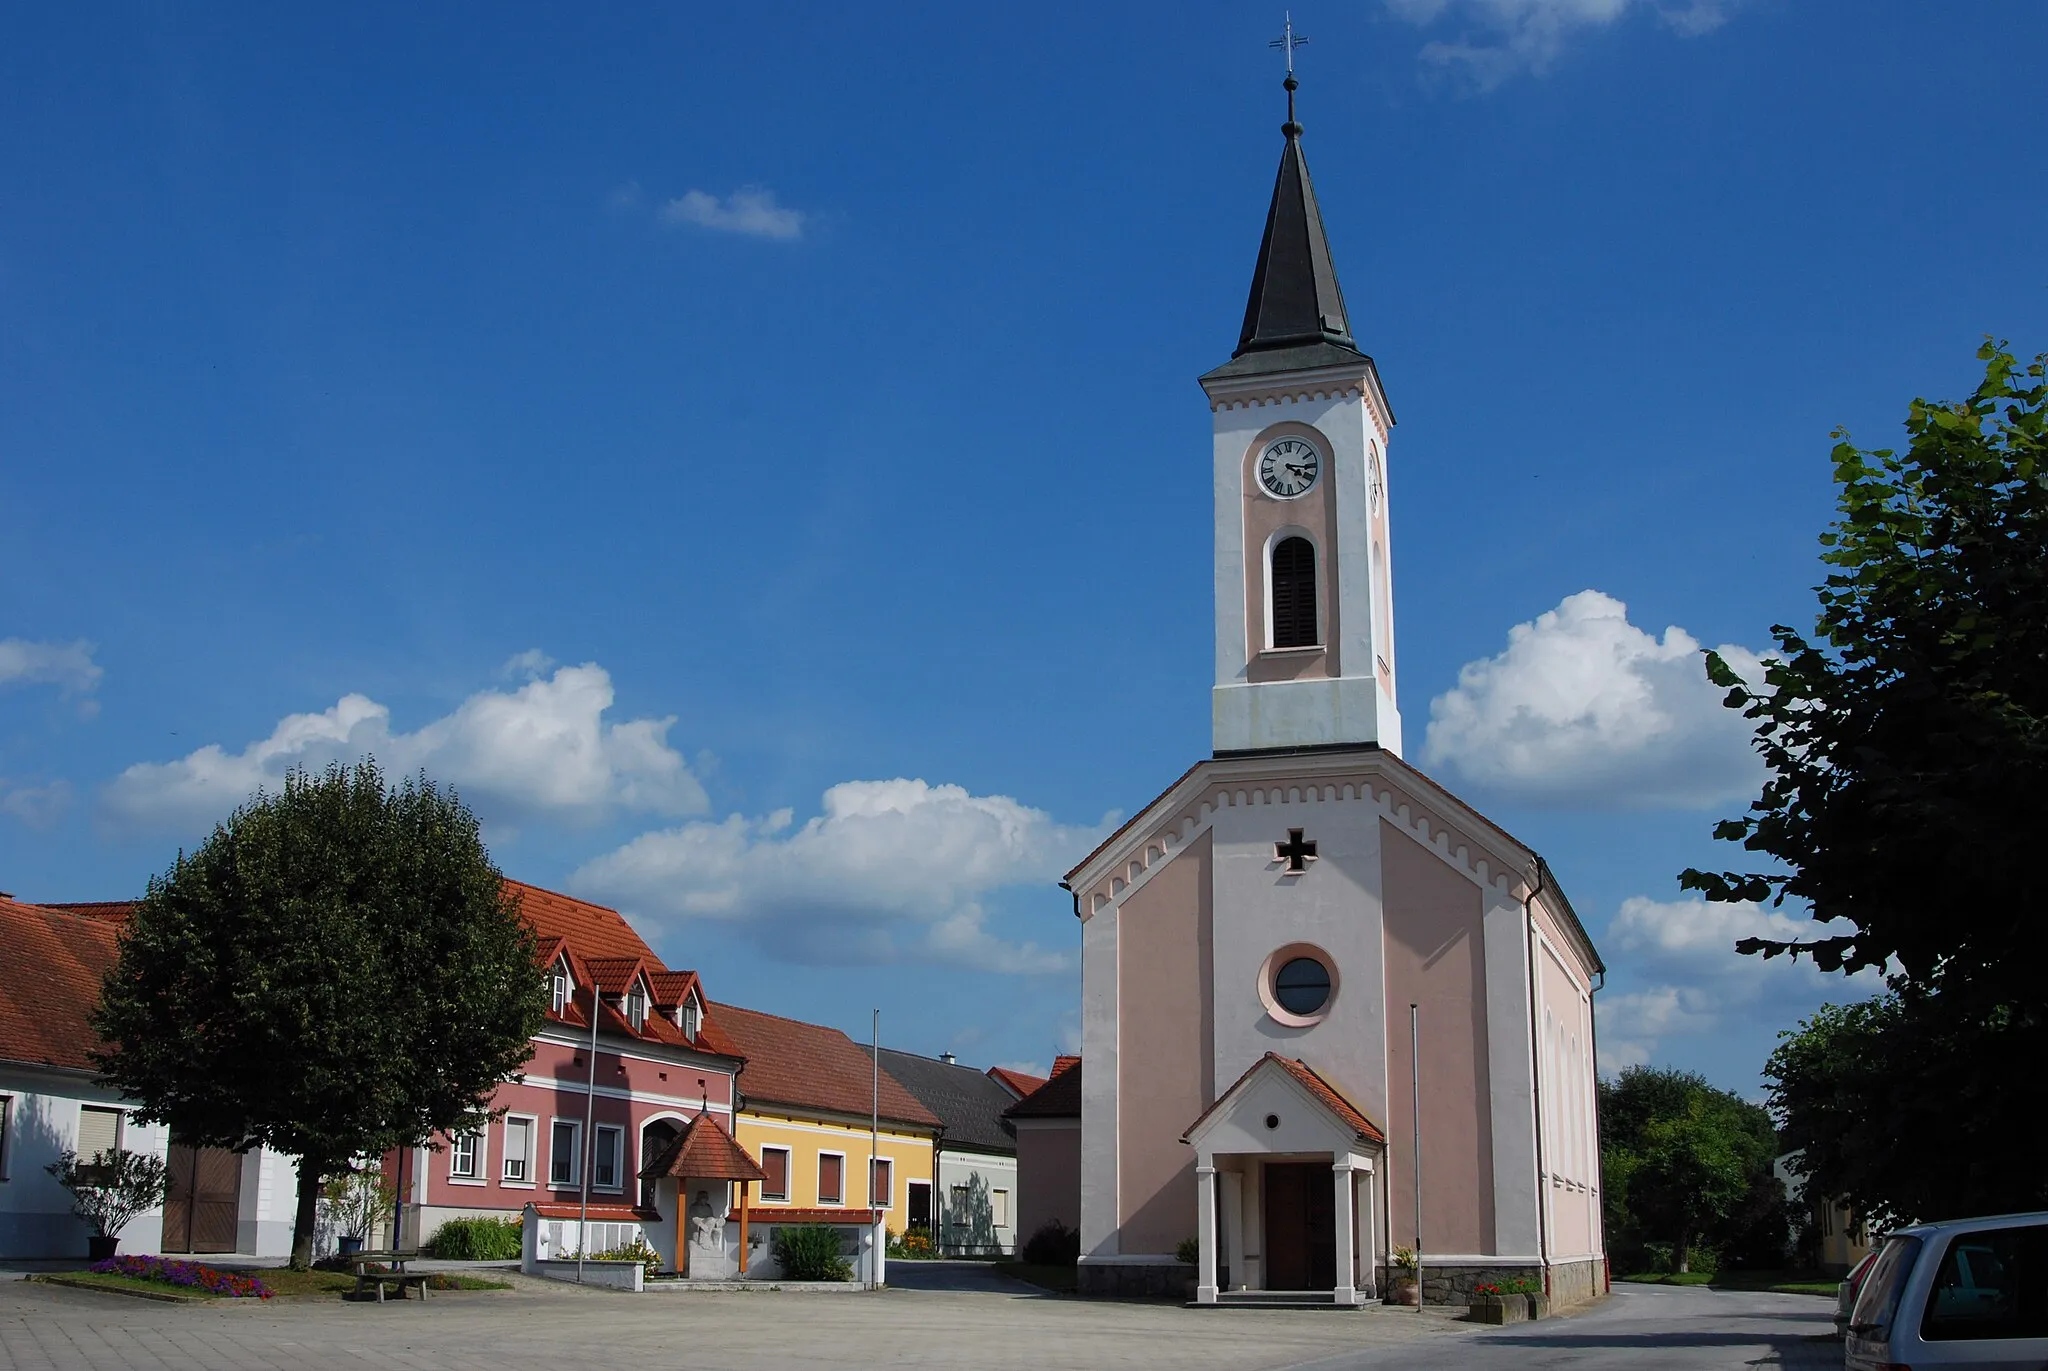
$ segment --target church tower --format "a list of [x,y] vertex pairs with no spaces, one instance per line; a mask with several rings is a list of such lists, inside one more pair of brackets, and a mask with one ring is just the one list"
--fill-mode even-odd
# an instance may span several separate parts
[[1283,150],[1238,344],[1231,360],[1201,377],[1213,418],[1216,565],[1213,747],[1217,756],[1374,746],[1399,754],[1402,740],[1396,690],[1389,537],[1387,448],[1393,417],[1374,363],[1353,337],[1302,148],[1290,72]]

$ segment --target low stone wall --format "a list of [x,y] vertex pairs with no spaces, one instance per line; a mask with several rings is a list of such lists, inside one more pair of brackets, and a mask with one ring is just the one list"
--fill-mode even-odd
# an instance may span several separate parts
[[[1542,1271],[1535,1266],[1433,1266],[1425,1262],[1422,1269],[1422,1300],[1427,1305],[1469,1305],[1476,1286],[1485,1283],[1504,1286],[1508,1281],[1521,1280],[1542,1288]],[[1388,1268],[1381,1268],[1379,1289],[1390,1291],[1398,1273]]]
[[1604,1262],[1596,1259],[1573,1263],[1554,1265],[1550,1271],[1550,1295],[1552,1307],[1559,1310],[1595,1299],[1606,1293]]
[[[590,1259],[582,1263],[581,1283],[639,1292],[644,1288],[645,1266],[640,1262]],[[578,1261],[571,1260],[536,1260],[524,1263],[521,1269],[527,1274],[559,1281],[578,1282]]]
[[1184,1302],[1193,1300],[1195,1291],[1196,1267],[1181,1263],[1084,1263],[1077,1267],[1077,1293],[1084,1296],[1131,1299],[1164,1299]]

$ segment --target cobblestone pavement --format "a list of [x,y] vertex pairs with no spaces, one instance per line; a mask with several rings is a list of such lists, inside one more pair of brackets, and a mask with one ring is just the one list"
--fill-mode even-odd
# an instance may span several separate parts
[[1843,1345],[1832,1337],[1833,1301],[1824,1297],[1714,1291],[1702,1287],[1615,1286],[1615,1294],[1580,1313],[1538,1323],[1491,1330],[1457,1343],[1349,1352],[1313,1364],[1314,1371],[1364,1371],[1397,1366],[1403,1371],[1528,1371],[1544,1367],[1594,1371],[1718,1371],[1752,1367],[1800,1371],[1836,1371],[1843,1366]]
[[1175,1306],[1095,1302],[1042,1296],[1024,1287],[886,1291],[872,1294],[774,1292],[626,1294],[521,1279],[515,1291],[438,1295],[424,1303],[234,1302],[176,1305],[9,1280],[0,1285],[0,1367],[10,1371],[115,1371],[116,1367],[174,1371],[322,1371],[326,1368],[448,1368],[452,1371],[560,1371],[566,1367],[635,1365],[827,1368],[981,1368],[1045,1371],[1049,1368],[1284,1368],[1363,1349],[1439,1341],[1469,1342],[1477,1329],[1435,1311],[1191,1311]]

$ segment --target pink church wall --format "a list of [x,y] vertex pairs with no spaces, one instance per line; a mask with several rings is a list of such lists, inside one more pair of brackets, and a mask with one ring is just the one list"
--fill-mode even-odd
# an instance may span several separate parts
[[1541,1118],[1553,1251],[1565,1257],[1599,1251],[1599,1182],[1594,1070],[1590,1013],[1580,987],[1588,983],[1587,969],[1558,934],[1555,922],[1539,908],[1538,923],[1547,945],[1539,951],[1539,1067],[1544,1098]]
[[1410,1002],[1420,1004],[1424,1253],[1476,1255],[1496,1252],[1481,890],[1385,820],[1381,822],[1389,1097],[1389,1206],[1394,1244],[1414,1245],[1412,1138]]
[[1119,1145],[1119,1249],[1127,1254],[1170,1253],[1196,1230],[1194,1154],[1179,1138],[1214,1098],[1212,991],[1212,838],[1205,832],[1123,902],[1118,918],[1118,988],[1120,1011],[1120,1061],[1133,1064],[1118,1079]]
[[1069,1125],[1022,1121],[1016,1131],[1019,1181],[1015,1229],[1020,1241],[1027,1241],[1047,1223],[1055,1220],[1071,1230],[1080,1230],[1081,1128],[1078,1118]]

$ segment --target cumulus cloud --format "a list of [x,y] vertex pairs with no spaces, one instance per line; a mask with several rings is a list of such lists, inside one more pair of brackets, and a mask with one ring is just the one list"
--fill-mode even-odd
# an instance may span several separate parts
[[1582,33],[1611,26],[1633,12],[1651,11],[1665,26],[1682,37],[1695,37],[1712,31],[1728,21],[1734,0],[1386,0],[1387,9],[1396,17],[1419,28],[1453,30],[1456,36],[1429,39],[1418,54],[1426,69],[1448,76],[1476,91],[1490,91],[1518,74],[1542,75],[1551,70],[1570,42]]
[[843,782],[823,793],[822,812],[799,825],[788,808],[763,817],[697,821],[646,834],[580,868],[571,884],[654,919],[708,919],[743,926],[769,954],[802,962],[934,962],[1022,974],[1065,972],[1075,964],[1070,952],[1003,940],[989,930],[986,897],[1008,886],[1047,886],[1100,836],[1100,829],[1059,824],[1050,815],[1008,797],[975,795],[961,787],[900,779]]
[[[1706,808],[1755,793],[1763,776],[1746,719],[1721,704],[1725,692],[1705,679],[1701,645],[1681,628],[1667,626],[1661,639],[1630,624],[1623,602],[1589,589],[1567,598],[1558,607],[1512,629],[1504,652],[1463,666],[1456,687],[1433,701],[1424,747],[1425,761],[1506,802],[1599,809]],[[1735,644],[1716,649],[1745,679],[1762,680],[1759,656]]]
[[801,238],[807,217],[801,212],[778,204],[773,190],[759,186],[746,186],[722,197],[694,188],[662,206],[662,218],[672,224],[686,224],[711,230],[782,241]]
[[1663,1038],[1714,1033],[1740,1019],[1760,1016],[1788,1026],[1824,1002],[1863,998],[1883,988],[1879,973],[1870,969],[1848,978],[1819,971],[1807,960],[1742,956],[1733,949],[1740,938],[1809,939],[1849,932],[1847,924],[1816,922],[1750,903],[1718,903],[1697,897],[1665,902],[1638,895],[1625,899],[1600,944],[1635,988],[1599,998],[1601,1067],[1607,1071],[1650,1060]]
[[38,786],[11,785],[5,777],[0,777],[0,812],[38,829],[49,828],[70,804],[73,790],[68,783],[60,779]]
[[10,637],[0,640],[0,686],[14,683],[58,685],[66,694],[86,693],[95,690],[103,676],[103,670],[93,659],[95,645],[82,640],[66,644],[39,642]]
[[133,827],[184,827],[220,819],[260,787],[277,790],[287,769],[374,756],[393,777],[422,769],[439,782],[454,785],[479,812],[497,820],[538,814],[589,822],[623,810],[683,816],[708,810],[708,797],[681,755],[665,741],[674,718],[607,721],[615,694],[609,674],[595,663],[560,668],[511,691],[485,690],[469,697],[455,711],[410,733],[393,731],[389,708],[361,694],[348,694],[326,711],[286,716],[266,737],[232,752],[212,743],[172,762],[132,765],[110,784],[102,798],[103,812],[116,824]]

